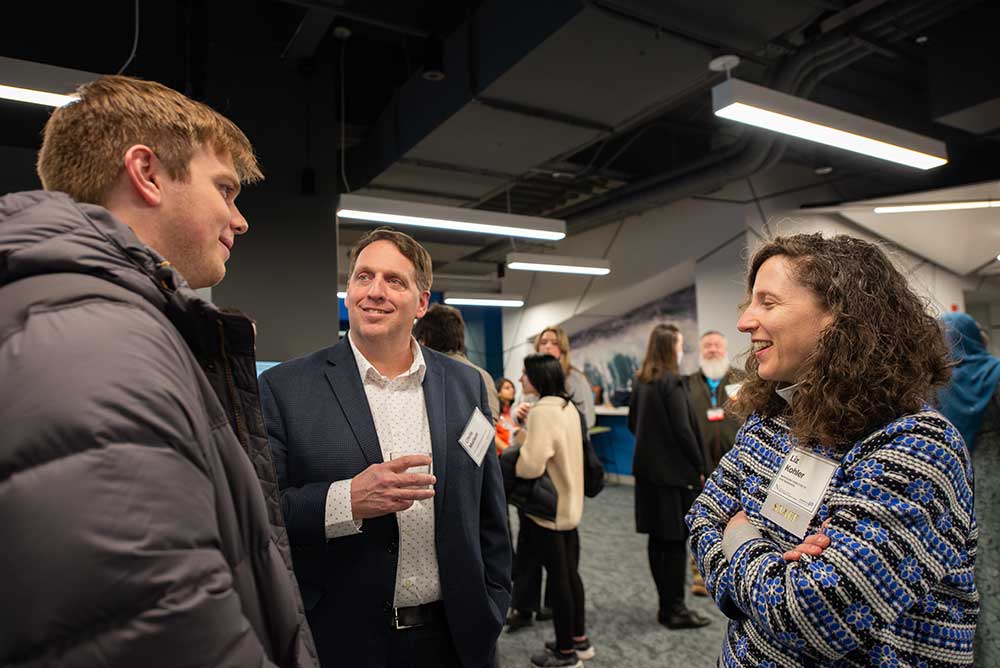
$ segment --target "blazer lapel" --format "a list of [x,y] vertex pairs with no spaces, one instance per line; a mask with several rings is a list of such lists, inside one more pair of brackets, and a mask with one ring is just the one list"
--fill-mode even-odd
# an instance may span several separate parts
[[445,371],[425,349],[424,354],[426,369],[423,386],[426,409],[432,444],[433,472],[436,478],[434,502],[436,527],[440,527],[446,487],[446,467],[448,455],[447,411],[445,390],[446,384]]
[[324,372],[337,401],[346,417],[356,439],[369,465],[383,462],[381,450],[373,420],[352,348],[346,337],[331,349]]

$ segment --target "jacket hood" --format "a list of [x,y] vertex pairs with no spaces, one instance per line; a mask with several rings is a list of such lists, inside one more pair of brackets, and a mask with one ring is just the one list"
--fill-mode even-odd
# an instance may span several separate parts
[[0,287],[26,277],[57,273],[77,273],[97,276],[139,294],[162,310],[167,310],[169,304],[182,311],[207,309],[216,310],[214,305],[199,297],[161,255],[141,242],[130,228],[115,218],[108,210],[96,205],[77,203],[64,192],[26,191],[0,197]]

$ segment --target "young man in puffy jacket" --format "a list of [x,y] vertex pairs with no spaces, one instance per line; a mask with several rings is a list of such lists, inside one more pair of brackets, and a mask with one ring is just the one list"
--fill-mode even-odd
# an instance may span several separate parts
[[241,184],[262,178],[249,141],[232,121],[160,84],[110,75],[82,87],[77,101],[54,110],[46,126],[37,168],[46,191],[16,193],[0,198],[0,418],[5,432],[0,445],[0,535],[5,573],[0,610],[0,664],[99,666],[315,666],[315,652],[292,571],[274,474],[258,405],[252,325],[245,317],[224,314],[192,290],[220,282],[237,236],[248,228],[235,203]]

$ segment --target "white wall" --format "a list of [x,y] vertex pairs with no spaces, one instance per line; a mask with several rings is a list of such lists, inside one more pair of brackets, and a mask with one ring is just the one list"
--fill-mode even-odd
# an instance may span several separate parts
[[519,378],[523,357],[533,351],[529,340],[547,325],[561,324],[571,333],[615,317],[672,292],[696,283],[696,259],[722,246],[742,232],[744,225],[742,206],[734,203],[685,200],[573,236],[554,247],[554,254],[607,257],[613,266],[610,276],[593,278],[509,271],[504,281],[503,292],[525,295],[526,307],[504,313],[504,366],[506,377]]
[[[524,295],[526,307],[505,312],[503,322],[505,376],[519,378],[523,357],[533,351],[529,340],[547,325],[560,324],[571,333],[617,316],[688,285],[695,284],[699,330],[717,329],[727,336],[734,359],[748,348],[747,337],[736,330],[738,307],[745,295],[744,279],[748,259],[768,235],[803,233],[846,234],[881,243],[916,292],[926,298],[933,315],[966,307],[961,277],[898,247],[837,216],[801,212],[800,205],[840,199],[827,180],[817,179],[810,169],[780,166],[763,175],[734,183],[706,197],[684,200],[573,236],[553,246],[553,254],[606,257],[612,261],[612,273],[606,277],[592,278],[510,271],[504,280],[503,292]],[[1000,326],[1000,307],[995,321]],[[761,221],[767,218],[767,231]]]
[[[928,302],[929,311],[935,316],[954,310],[965,311],[965,303],[962,277],[927,260],[901,249],[880,237],[835,215],[791,212],[782,215],[770,216],[769,226],[771,235],[783,235],[820,232],[826,235],[844,234],[881,244],[883,249],[897,268],[908,280],[912,289]],[[748,226],[751,230],[750,247],[751,253],[762,244],[767,234],[755,213],[748,211]]]
[[737,362],[739,356],[749,349],[749,338],[737,330],[736,325],[739,318],[739,305],[744,300],[747,257],[747,233],[743,232],[696,263],[695,282],[699,334],[711,330],[719,331],[727,338],[730,355],[736,366],[742,366],[742,361]]

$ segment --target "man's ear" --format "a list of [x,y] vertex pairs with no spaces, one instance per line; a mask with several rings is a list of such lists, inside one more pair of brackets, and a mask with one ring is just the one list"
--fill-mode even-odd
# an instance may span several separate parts
[[420,293],[416,315],[416,319],[422,318],[426,312],[429,306],[430,292],[429,290],[425,290]]
[[162,202],[163,194],[162,184],[163,178],[163,167],[151,149],[144,145],[138,144],[130,147],[125,153],[123,162],[125,179],[134,193],[150,206],[157,206]]

